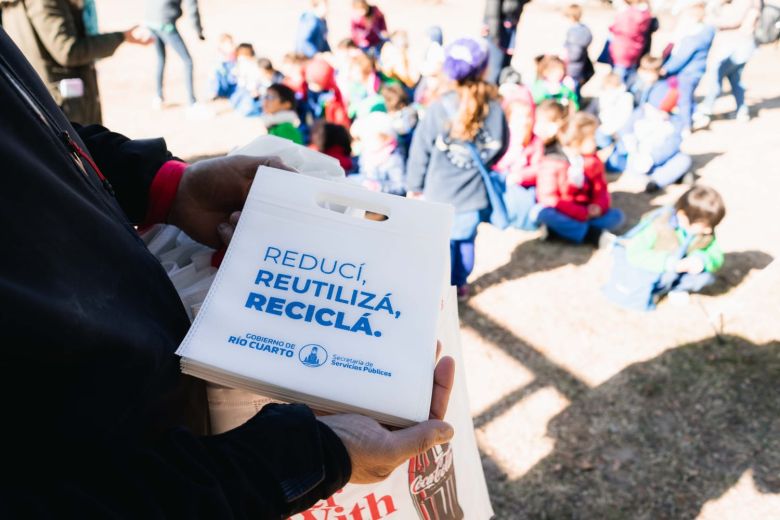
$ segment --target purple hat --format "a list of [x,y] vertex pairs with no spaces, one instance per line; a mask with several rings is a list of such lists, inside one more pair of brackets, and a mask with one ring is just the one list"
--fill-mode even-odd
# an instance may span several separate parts
[[488,62],[488,53],[486,47],[482,43],[475,39],[471,38],[461,38],[447,46],[445,53],[446,57],[443,67],[443,72],[452,79],[458,81],[469,79],[476,79],[483,73],[487,66]]

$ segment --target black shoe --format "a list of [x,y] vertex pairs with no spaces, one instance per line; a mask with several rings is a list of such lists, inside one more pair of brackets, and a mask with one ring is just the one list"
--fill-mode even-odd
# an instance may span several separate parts
[[603,230],[594,227],[590,227],[587,231],[582,243],[592,245],[598,248],[603,231]]
[[648,182],[645,188],[645,192],[649,194],[655,193],[661,190],[661,188],[656,182],[652,181]]

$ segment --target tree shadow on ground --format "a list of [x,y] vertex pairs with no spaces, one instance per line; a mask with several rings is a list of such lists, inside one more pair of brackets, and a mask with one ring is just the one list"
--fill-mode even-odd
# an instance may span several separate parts
[[[719,341],[713,338],[669,350],[654,359],[628,367],[602,385],[586,391],[548,424],[548,435],[555,439],[554,451],[515,482],[492,478],[488,480],[499,518],[525,519],[694,519],[705,502],[720,497],[739,480],[745,471],[752,470],[756,488],[762,493],[780,493],[780,399],[776,399],[780,370],[780,341],[758,346],[742,338],[727,335]],[[485,465],[488,475],[498,471],[494,464]]]
[[715,284],[706,289],[703,294],[710,296],[718,296],[727,293],[733,288],[741,284],[744,279],[752,270],[756,269],[761,270],[768,266],[773,260],[772,256],[762,251],[750,250],[752,251],[730,252],[725,254],[724,268],[718,272]]

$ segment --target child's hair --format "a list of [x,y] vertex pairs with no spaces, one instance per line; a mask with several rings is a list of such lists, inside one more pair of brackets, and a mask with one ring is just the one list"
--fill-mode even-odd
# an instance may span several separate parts
[[451,126],[449,134],[453,138],[465,141],[471,141],[475,139],[489,111],[489,102],[499,97],[495,86],[480,80],[468,79],[458,82],[456,88],[460,98],[459,110]]
[[268,87],[267,92],[274,92],[278,96],[280,104],[285,105],[289,105],[290,109],[294,109],[296,105],[296,97],[295,93],[292,89],[285,85],[280,83],[274,83]]
[[623,81],[621,79],[617,74],[610,72],[604,77],[603,82],[603,87],[606,89],[612,89],[617,88],[623,85]]
[[371,56],[366,53],[362,51],[355,54],[352,58],[352,64],[358,67],[362,74],[367,75],[375,70],[375,63]]
[[236,49],[236,56],[255,57],[255,51],[253,45],[250,43],[240,43]]
[[269,72],[273,72],[274,68],[272,63],[270,59],[266,58],[262,57],[264,58],[259,58],[257,61],[258,68],[265,71]]
[[559,134],[559,142],[564,146],[576,146],[582,143],[589,134],[595,134],[599,124],[598,118],[591,114],[584,112],[578,112],[567,119]]
[[577,4],[570,4],[564,8],[564,16],[569,19],[575,22],[580,22],[582,15],[582,7]]
[[691,223],[700,223],[714,229],[721,222],[724,217],[726,212],[724,202],[720,194],[715,190],[707,186],[698,185],[686,191],[675,204],[675,210],[683,212]]
[[344,126],[320,120],[314,123],[312,130],[312,143],[318,151],[323,152],[333,147],[338,147],[347,155],[351,155],[352,151],[351,146],[352,139],[350,133]]
[[541,113],[547,118],[553,121],[564,121],[567,116],[567,109],[560,103],[552,99],[545,99],[540,102],[535,109],[535,113],[538,118]]
[[398,83],[391,83],[382,87],[381,94],[385,101],[385,105],[388,112],[395,112],[409,105],[409,97],[405,90]]
[[565,72],[565,62],[559,57],[555,55],[544,55],[537,58],[537,78],[544,78],[547,71],[554,67],[562,68]]
[[639,68],[644,70],[651,71],[655,73],[659,73],[661,69],[663,64],[663,60],[662,58],[649,55],[644,55],[641,59],[639,63]]
[[522,84],[522,79],[521,74],[517,70],[510,66],[508,66],[503,68],[500,72],[499,77],[499,85],[510,84]]

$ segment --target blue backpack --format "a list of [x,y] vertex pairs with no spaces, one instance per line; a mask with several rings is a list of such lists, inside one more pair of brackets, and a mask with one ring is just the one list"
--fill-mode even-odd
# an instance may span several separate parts
[[[616,305],[627,309],[639,311],[650,311],[656,308],[656,304],[653,293],[663,273],[651,271],[631,264],[628,259],[626,242],[654,223],[656,219],[666,213],[671,212],[671,208],[663,207],[651,213],[637,225],[619,238],[613,246],[613,266],[610,278],[607,283],[602,289],[603,294]],[[678,261],[685,257],[687,250],[695,236],[691,235],[678,249],[674,254],[672,258]]]

